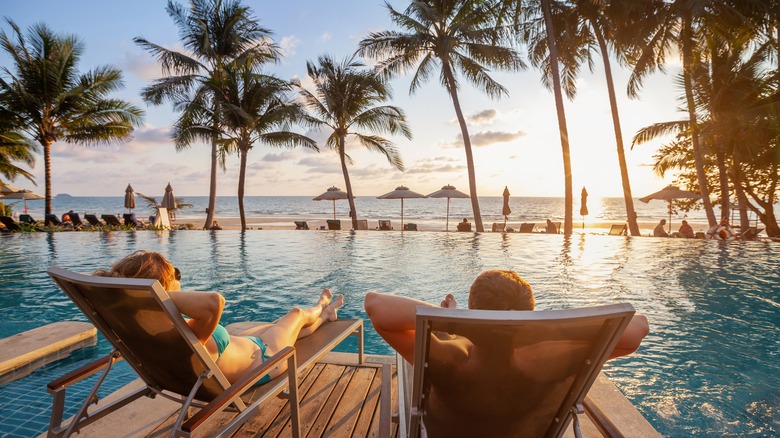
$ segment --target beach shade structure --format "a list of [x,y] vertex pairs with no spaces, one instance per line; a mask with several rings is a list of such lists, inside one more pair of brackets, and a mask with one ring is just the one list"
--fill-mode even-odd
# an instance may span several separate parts
[[587,206],[587,202],[588,192],[587,192],[585,187],[583,186],[581,193],[581,201],[580,214],[582,217],[582,226],[583,230],[585,228],[584,217],[588,215],[589,214]]
[[0,212],[5,216],[5,204],[2,198],[7,194],[13,193],[22,190],[22,189],[12,185],[4,183],[0,180]]
[[129,183],[126,189],[124,201],[124,207],[126,208],[131,212],[136,206],[134,194],[134,190]]
[[701,195],[698,193],[682,190],[676,186],[670,185],[661,190],[641,198],[639,200],[645,203],[648,203],[652,200],[663,200],[668,202],[669,222],[669,233],[671,233],[672,225],[671,216],[672,218],[672,200],[677,199],[701,199]]
[[508,188],[506,185],[502,195],[503,196],[503,200],[502,215],[504,215],[505,219],[504,224],[504,229],[506,229],[506,224],[508,215],[511,214],[511,209],[509,205],[510,191],[509,193]]
[[329,200],[333,201],[333,219],[336,220],[336,209],[335,205],[337,200],[341,200],[348,199],[348,194],[345,192],[334,186],[328,188],[326,192],[312,199],[315,201]]
[[454,186],[450,185],[445,185],[439,190],[426,196],[429,198],[447,198],[446,231],[448,231],[448,224],[450,201],[451,198],[469,198],[470,196],[464,193],[457,190]]
[[44,196],[33,192],[30,190],[23,189],[18,191],[6,194],[5,193],[3,197],[6,199],[20,199],[24,201],[24,209],[23,213],[27,214],[28,212],[27,200],[35,200],[44,199]]
[[404,199],[409,198],[425,198],[425,195],[420,194],[410,190],[408,187],[402,186],[398,186],[395,190],[380,196],[376,199],[401,199],[401,230],[403,230],[403,221]]
[[170,211],[170,210],[174,210],[177,208],[176,201],[174,196],[172,187],[169,182],[165,189],[165,193],[161,202],[160,207],[165,208]]

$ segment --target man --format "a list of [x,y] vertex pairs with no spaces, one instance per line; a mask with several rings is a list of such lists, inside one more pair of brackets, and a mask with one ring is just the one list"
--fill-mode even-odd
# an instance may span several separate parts
[[683,220],[681,225],[679,229],[679,233],[684,236],[688,238],[693,238],[695,234],[693,228],[688,223],[686,220]]
[[659,223],[655,228],[653,232],[653,236],[656,237],[669,237],[669,234],[666,232],[665,227],[666,223],[667,223],[666,219],[662,219]]

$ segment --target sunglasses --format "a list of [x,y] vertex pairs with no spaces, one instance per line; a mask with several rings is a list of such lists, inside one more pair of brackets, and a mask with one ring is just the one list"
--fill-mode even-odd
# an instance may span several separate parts
[[181,280],[181,273],[179,269],[175,267],[174,268],[174,275],[176,280],[179,281]]

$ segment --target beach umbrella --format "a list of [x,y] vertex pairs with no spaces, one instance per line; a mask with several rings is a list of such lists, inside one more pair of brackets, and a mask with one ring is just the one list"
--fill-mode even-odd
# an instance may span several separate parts
[[160,205],[161,208],[165,208],[169,210],[169,211],[174,210],[177,208],[176,202],[174,196],[172,187],[169,182],[166,188],[165,187],[165,192],[164,196]]
[[582,217],[582,226],[583,230],[585,228],[584,217],[588,215],[589,214],[587,206],[587,200],[588,194],[585,187],[583,186],[581,193],[581,203],[580,214]]
[[129,212],[133,212],[132,211],[136,206],[134,195],[134,191],[130,184],[128,184],[128,185],[125,192],[126,192],[124,200],[124,207],[129,209]]
[[44,196],[33,192],[29,190],[24,189],[15,192],[4,194],[4,199],[20,199],[24,201],[24,213],[26,214],[28,213],[27,200],[35,200],[44,199]]
[[502,215],[504,215],[505,219],[504,225],[504,229],[506,229],[507,218],[510,213],[511,215],[511,209],[509,205],[510,191],[509,193],[508,188],[506,185],[502,195],[503,196],[503,200]]
[[345,192],[334,186],[328,188],[326,192],[312,199],[315,201],[329,200],[333,201],[333,219],[336,220],[336,209],[335,205],[337,200],[348,199],[348,194]]
[[677,199],[700,199],[701,195],[698,193],[682,190],[676,186],[670,185],[659,191],[641,198],[639,200],[645,203],[648,203],[652,200],[664,200],[668,202],[669,222],[669,233],[671,233],[672,223],[671,225],[672,209],[672,200]]
[[396,189],[381,196],[377,197],[377,199],[401,199],[401,230],[403,230],[403,218],[404,198],[425,198],[425,196],[421,194],[411,191],[408,187],[402,186],[398,186]]
[[[4,197],[7,194],[13,193],[22,190],[22,189],[12,185],[4,183],[0,180],[0,197]],[[2,212],[2,215],[5,215],[5,205],[4,200],[0,200],[0,204]]]
[[451,198],[469,198],[469,195],[459,191],[452,185],[445,185],[439,190],[426,196],[429,198],[447,198],[447,210],[446,231],[448,231],[448,224],[450,201]]

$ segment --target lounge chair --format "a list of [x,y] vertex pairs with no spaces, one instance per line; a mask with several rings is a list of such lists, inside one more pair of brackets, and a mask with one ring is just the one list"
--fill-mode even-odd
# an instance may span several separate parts
[[624,224],[613,224],[610,229],[608,233],[608,235],[613,235],[617,236],[626,235],[627,226]]
[[108,225],[114,227],[121,227],[122,225],[118,218],[116,216],[107,214],[103,214],[102,216],[101,214],[101,219]]
[[55,215],[53,214],[46,214],[45,217],[45,225],[47,226],[51,225],[52,226],[64,226],[63,222]]
[[404,230],[407,231],[418,231],[418,229],[417,224],[411,223],[407,223],[409,224],[404,224]]
[[[635,312],[629,303],[586,308],[544,311],[487,311],[417,307],[415,362],[411,381],[405,379],[404,360],[399,356],[398,380],[400,436],[429,436],[466,437],[486,436],[561,437],[572,420],[575,436],[580,436],[578,414],[583,413],[584,398]],[[451,365],[459,359],[436,357],[443,351],[436,348],[438,339],[447,339],[447,343],[460,342],[472,352],[478,351],[480,362],[467,370]]]
[[519,230],[520,233],[533,233],[536,225],[535,223],[521,223]]
[[364,220],[357,220],[357,228],[354,229],[358,230],[368,230],[368,220],[362,219]]
[[494,232],[504,232],[504,223],[494,223],[493,222],[491,231]]
[[84,224],[80,217],[78,213],[72,212],[74,213],[69,213],[69,216],[74,228],[80,228],[84,227]]
[[341,230],[341,220],[336,220],[330,219],[326,221],[327,223],[328,230]]
[[472,231],[471,223],[467,222],[461,222],[457,224],[457,231],[462,232],[468,232]]
[[391,225],[391,221],[389,220],[379,220],[378,222],[379,226],[379,230],[388,231],[393,230],[393,228]]
[[752,240],[756,239],[757,235],[763,231],[763,228],[749,227],[742,232],[736,235],[737,238],[743,240]]
[[92,214],[85,214],[85,219],[91,226],[96,227],[102,227],[104,224],[98,219],[96,215]]
[[141,226],[140,222],[137,220],[134,213],[127,213],[123,214],[124,224],[124,225],[129,226],[133,228],[140,228]]
[[13,232],[22,231],[22,229],[16,221],[12,217],[6,216],[0,216],[0,222],[5,226],[4,230],[6,231]]
[[[313,334],[284,349],[231,385],[173,304],[168,294],[156,280],[97,277],[80,274],[53,267],[47,271],[57,285],[64,291],[114,348],[109,355],[48,384],[48,391],[54,396],[49,436],[67,436],[139,398],[161,396],[183,404],[182,408],[170,431],[172,436],[188,436],[217,413],[219,432],[209,433],[214,436],[231,433],[258,412],[265,401],[273,399],[289,386],[289,395],[282,395],[290,400],[293,436],[299,436],[299,405],[296,371],[313,364],[352,333],[359,337],[358,360],[363,361],[363,325],[361,319],[343,319],[325,324]],[[124,358],[146,385],[105,406],[96,406],[87,414],[89,406],[96,402],[99,387],[115,362]],[[66,425],[61,425],[67,386],[101,370],[102,374],[73,419]],[[252,386],[282,361],[287,361],[289,371],[261,386]],[[239,413],[233,417],[218,414],[231,408]],[[191,406],[201,409],[185,418]]]
[[39,223],[34,219],[33,219],[31,215],[27,214],[21,214],[19,217],[19,222],[31,225],[36,225]]
[[294,221],[294,223],[296,227],[295,229],[298,230],[309,230],[309,227],[306,221]]

